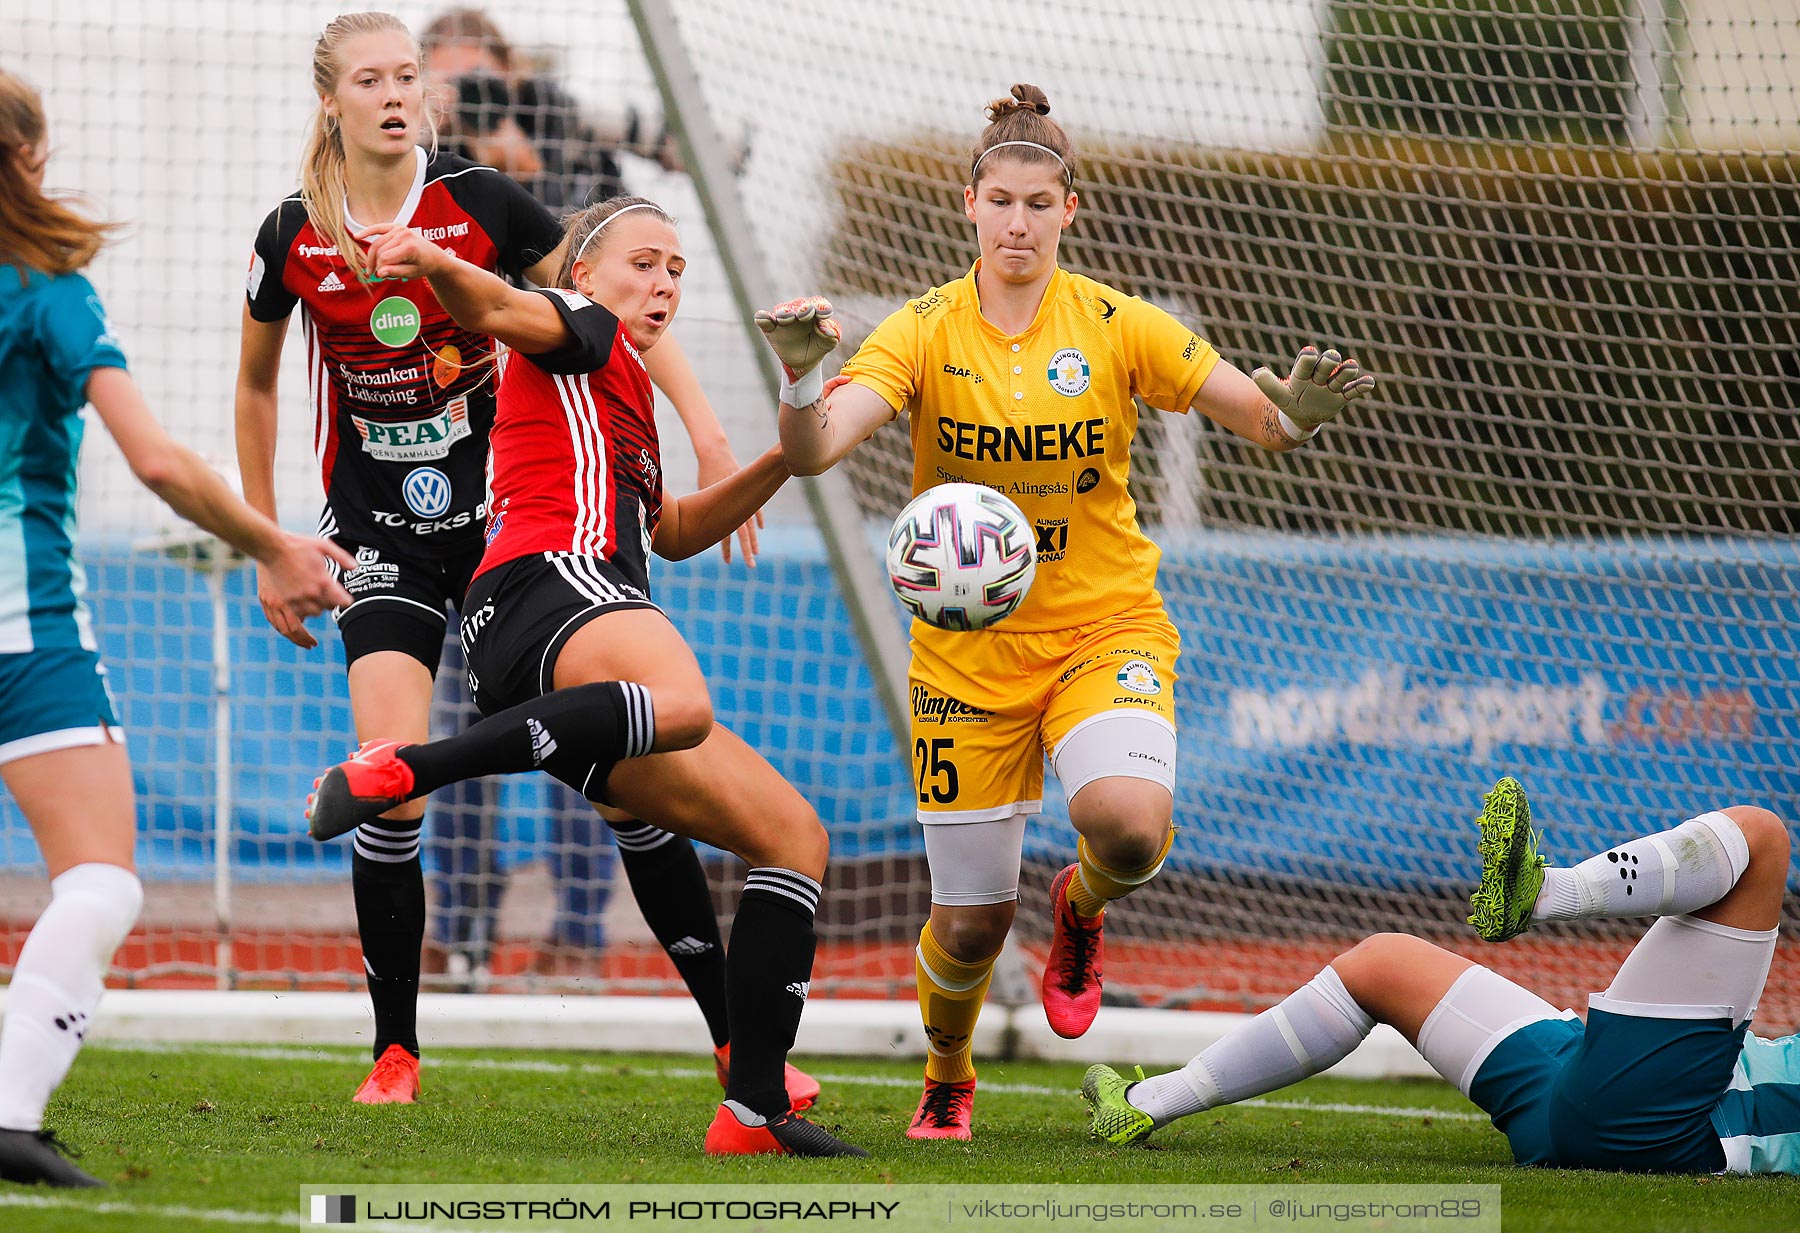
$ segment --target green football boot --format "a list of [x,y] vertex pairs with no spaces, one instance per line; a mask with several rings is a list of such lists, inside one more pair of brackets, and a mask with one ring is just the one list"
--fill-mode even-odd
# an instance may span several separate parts
[[[1132,1106],[1126,1098],[1126,1092],[1133,1082],[1107,1065],[1097,1064],[1090,1067],[1084,1075],[1080,1091],[1083,1098],[1091,1108],[1091,1133],[1102,1140],[1117,1145],[1128,1145],[1144,1138],[1156,1127],[1151,1116]],[[1142,1068],[1137,1067],[1136,1080],[1144,1079]]]
[[1480,835],[1478,850],[1482,860],[1481,881],[1471,897],[1472,914],[1468,919],[1484,942],[1503,943],[1526,932],[1531,926],[1531,916],[1543,884],[1545,860],[1537,851],[1538,835],[1532,830],[1529,806],[1521,784],[1512,777],[1502,777],[1484,799],[1484,808],[1478,820]]

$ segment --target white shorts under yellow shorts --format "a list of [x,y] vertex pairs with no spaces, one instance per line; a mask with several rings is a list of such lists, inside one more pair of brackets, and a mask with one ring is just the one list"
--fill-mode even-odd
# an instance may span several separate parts
[[[1010,633],[1003,629],[975,632],[926,631],[912,640],[911,686],[913,779],[919,820],[925,824],[986,822],[1042,811],[1045,756],[1051,759],[1070,798],[1091,779],[1115,774],[1156,781],[1174,790],[1175,672],[1180,637],[1159,602],[1085,625],[1062,630]],[[1134,736],[1123,747],[1069,740],[1124,716]]]

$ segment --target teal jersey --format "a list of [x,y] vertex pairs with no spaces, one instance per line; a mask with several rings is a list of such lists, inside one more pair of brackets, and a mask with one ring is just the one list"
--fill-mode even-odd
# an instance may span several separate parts
[[53,276],[0,264],[0,655],[50,648],[95,648],[82,571],[75,560],[78,469],[87,379],[95,368],[127,366],[93,285],[80,274]]
[[1711,1115],[1726,1153],[1727,1169],[1732,1172],[1800,1174],[1800,1034],[1765,1041],[1747,1033],[1730,1085]]

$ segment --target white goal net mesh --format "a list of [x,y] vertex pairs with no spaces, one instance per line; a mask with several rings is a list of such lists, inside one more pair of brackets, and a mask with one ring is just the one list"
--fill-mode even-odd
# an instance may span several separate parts
[[[674,22],[753,228],[758,268],[780,296],[819,290],[835,300],[853,342],[904,300],[966,271],[975,253],[959,195],[984,103],[1018,80],[1041,85],[1076,142],[1081,211],[1063,246],[1063,263],[1169,308],[1245,371],[1316,341],[1348,347],[1381,381],[1376,395],[1298,454],[1266,457],[1197,417],[1145,416],[1134,459],[1140,514],[1164,552],[1162,588],[1181,633],[1179,841],[1164,877],[1111,914],[1108,992],[1143,1005],[1249,1008],[1269,1003],[1371,929],[1411,929],[1460,948],[1479,794],[1502,772],[1524,779],[1557,862],[1720,804],[1753,801],[1792,814],[1800,755],[1794,608],[1800,487],[1800,18],[1781,0],[1224,0],[1202,5],[1044,0],[999,11],[942,0],[863,5],[676,0]],[[95,433],[85,475],[83,551],[138,773],[150,907],[120,966],[136,982],[219,981],[249,984],[355,985],[359,971],[343,856],[308,844],[298,812],[311,776],[352,742],[336,643],[301,655],[264,628],[242,571],[225,579],[232,717],[229,834],[221,849],[208,582],[141,543],[162,516]],[[226,459],[242,270],[257,222],[292,186],[310,101],[306,60],[329,5],[70,0],[50,11],[3,0],[10,37],[0,59],[44,90],[53,129],[52,179],[136,226],[93,269],[152,402],[179,436]],[[834,854],[815,989],[829,995],[910,996],[911,950],[928,892],[908,775],[805,505],[791,492],[775,503],[757,570],[709,558],[653,568],[658,594],[701,655],[720,714],[796,783],[831,826]],[[642,933],[598,827],[514,783],[486,810],[433,812],[434,960],[448,985],[669,990],[673,972]],[[773,439],[769,403],[692,183],[659,163],[662,101],[623,2],[489,5],[528,74],[555,81],[616,145],[623,182],[678,214],[692,265],[680,334],[743,458]],[[1556,928],[1502,951],[1502,968],[1565,1003],[1605,983],[1632,930]],[[42,900],[34,849],[10,804],[0,813],[1,965]],[[889,427],[848,463],[863,517],[879,528],[909,496],[906,438]],[[284,387],[283,515],[305,526],[318,502],[298,364]],[[1030,835],[1022,936],[1042,943],[1044,884],[1073,852],[1066,812],[1055,802]],[[1800,1018],[1800,971],[1777,963],[1762,1018],[1778,1027]],[[692,457],[672,416],[663,428],[673,492],[692,486]],[[439,10],[407,3],[395,11],[420,30]],[[737,871],[718,861],[723,906]]]

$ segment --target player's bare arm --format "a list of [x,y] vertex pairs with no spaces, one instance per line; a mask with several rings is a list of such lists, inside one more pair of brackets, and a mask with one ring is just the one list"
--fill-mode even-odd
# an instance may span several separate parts
[[[287,318],[265,323],[256,319],[246,306],[241,329],[240,362],[235,393],[235,431],[238,466],[246,504],[273,522],[278,522],[274,475],[278,419],[278,381],[281,352],[287,327]],[[303,649],[315,649],[317,640],[303,624],[310,611],[302,611],[288,601],[289,588],[272,567],[259,560],[256,576],[258,601],[266,619],[279,634]]]
[[[655,347],[644,353],[645,367],[653,383],[668,399],[681,420],[692,445],[697,463],[697,486],[702,490],[733,475],[740,468],[727,436],[678,340],[672,334],[664,336]],[[759,547],[758,530],[764,522],[760,511],[736,530],[745,565],[753,568]],[[720,540],[723,558],[729,564],[732,558],[732,535]]]
[[1283,379],[1264,366],[1250,376],[1221,360],[1195,395],[1193,407],[1245,440],[1277,453],[1291,450],[1307,442],[1349,404],[1373,391],[1376,379],[1363,371],[1356,359],[1343,357],[1335,349],[1322,352],[1310,345],[1301,351],[1289,376]]
[[792,475],[780,446],[772,446],[753,462],[719,482],[666,505],[651,544],[657,555],[670,560],[684,560],[726,539],[756,513]]
[[498,276],[457,257],[424,238],[415,228],[389,223],[366,228],[355,236],[367,249],[370,268],[378,278],[426,278],[441,305],[459,325],[472,332],[491,336],[524,354],[542,354],[567,345],[573,338],[553,305],[542,296],[510,286]]
[[330,541],[288,533],[234,494],[216,470],[190,449],[171,438],[149,410],[131,376],[123,368],[97,367],[87,381],[86,395],[137,478],[182,517],[258,560],[284,607],[303,618],[350,602],[350,597],[326,570],[327,559],[344,569],[355,568],[354,558]]

